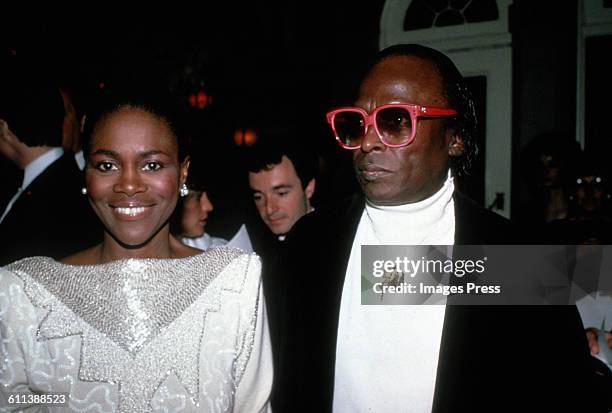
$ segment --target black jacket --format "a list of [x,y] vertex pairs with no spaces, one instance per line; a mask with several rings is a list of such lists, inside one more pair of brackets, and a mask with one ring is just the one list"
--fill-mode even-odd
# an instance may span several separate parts
[[92,246],[101,239],[103,229],[85,196],[80,193],[83,183],[82,173],[78,168],[72,153],[65,151],[64,155],[51,164],[38,176],[30,184],[20,196],[0,225],[0,265],[5,265],[21,258],[39,255],[50,256],[57,259]]
[[[440,351],[433,407],[433,412],[514,411],[600,411],[588,405],[597,398],[591,390],[595,379],[590,372],[589,356],[584,332],[576,307],[477,306],[447,305]],[[336,343],[342,287],[353,241],[364,206],[364,197],[356,196],[333,208],[317,210],[301,219],[292,231],[284,274],[286,299],[279,346],[280,352],[276,373],[274,409],[281,412],[328,412],[332,410]],[[509,221],[480,207],[460,194],[455,193],[455,244],[516,244],[520,234]]]

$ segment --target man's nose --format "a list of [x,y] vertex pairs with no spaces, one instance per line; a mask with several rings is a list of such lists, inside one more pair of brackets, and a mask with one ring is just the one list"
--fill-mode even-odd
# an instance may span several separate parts
[[361,141],[361,150],[364,152],[369,152],[375,150],[380,150],[384,149],[384,145],[380,139],[375,129],[374,125],[369,125],[366,129],[365,133]]
[[277,208],[277,203],[276,201],[271,199],[267,199],[265,205],[265,210],[267,215],[271,215],[272,213],[276,212]]

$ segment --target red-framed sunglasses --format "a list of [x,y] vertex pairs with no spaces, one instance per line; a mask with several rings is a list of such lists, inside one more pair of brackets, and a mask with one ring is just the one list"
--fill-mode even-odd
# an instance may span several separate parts
[[353,150],[361,147],[361,142],[367,131],[368,126],[373,125],[378,136],[384,145],[394,148],[406,146],[413,142],[415,138],[418,118],[427,118],[448,117],[457,115],[457,111],[453,109],[411,104],[387,104],[375,108],[370,114],[364,109],[357,107],[341,107],[327,113],[327,120],[331,127],[339,145],[346,149]]

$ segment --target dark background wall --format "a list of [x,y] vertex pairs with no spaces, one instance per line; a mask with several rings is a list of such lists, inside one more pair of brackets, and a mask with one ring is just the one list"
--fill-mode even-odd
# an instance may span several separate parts
[[523,146],[537,134],[557,128],[574,134],[576,126],[575,116],[576,88],[577,4],[575,0],[561,2],[517,0],[511,8],[511,30],[513,38],[514,82],[514,134],[518,145]]
[[[364,63],[377,51],[380,16],[384,0],[357,2],[341,0],[320,4],[316,2],[254,2],[220,4],[208,12],[173,11],[163,18],[140,17],[136,19],[121,17],[110,19],[68,18],[44,22],[13,22],[15,31],[3,27],[8,53],[16,52],[21,59],[27,59],[41,74],[55,71],[77,85],[95,89],[102,83],[108,88],[134,83],[165,83],[185,94],[201,83],[214,98],[212,106],[203,111],[193,111],[192,116],[196,131],[196,148],[204,154],[222,189],[217,198],[217,219],[211,220],[210,231],[224,231],[223,223],[244,209],[244,203],[251,204],[240,162],[240,149],[233,144],[232,137],[236,127],[259,127],[287,122],[299,131],[291,138],[319,153],[322,173],[317,197],[320,202],[355,190],[347,154],[338,149],[325,122],[325,112],[335,105],[348,102]],[[515,0],[511,8],[510,30],[513,36],[514,134],[513,209],[521,200],[520,150],[539,133],[552,130],[575,132],[576,38],[576,0],[564,2]]]
[[41,75],[53,74],[82,91],[85,98],[129,85],[167,85],[185,96],[202,85],[214,102],[204,110],[191,110],[195,150],[201,154],[216,182],[215,213],[208,226],[212,233],[230,233],[243,218],[246,205],[253,206],[246,185],[246,175],[241,166],[241,149],[232,143],[234,130],[239,127],[264,128],[280,124],[291,124],[297,132],[288,138],[320,154],[321,167],[327,179],[320,179],[316,201],[320,203],[331,195],[340,196],[355,189],[347,154],[338,150],[325,121],[325,113],[336,103],[349,101],[349,91],[356,82],[358,68],[377,50],[379,18],[383,2],[378,0],[358,4],[343,0],[322,4],[315,2],[228,2],[215,5],[214,11],[172,10],[161,19],[143,15],[136,18],[118,15],[108,18],[94,13],[78,18],[49,19],[43,22],[26,19],[10,23],[2,28],[7,44],[2,57],[19,58]]
[[528,201],[523,166],[523,150],[532,139],[543,133],[558,132],[560,136],[575,136],[576,124],[576,92],[577,2],[573,0],[562,2],[517,0],[511,7],[510,23],[513,45],[513,172],[512,184],[513,194],[512,213]]

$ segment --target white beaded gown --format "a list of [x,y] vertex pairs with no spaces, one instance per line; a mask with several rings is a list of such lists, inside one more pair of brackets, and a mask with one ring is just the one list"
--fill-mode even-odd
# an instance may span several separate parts
[[[26,258],[0,269],[0,411],[20,411],[145,412],[249,412],[269,411],[268,400],[272,383],[272,359],[260,278],[261,263],[258,257],[233,248],[215,248],[195,256],[181,259],[128,259],[105,264],[80,266],[63,264],[47,257]],[[65,392],[69,394],[69,406],[25,406],[7,402],[11,394],[44,393]]]

